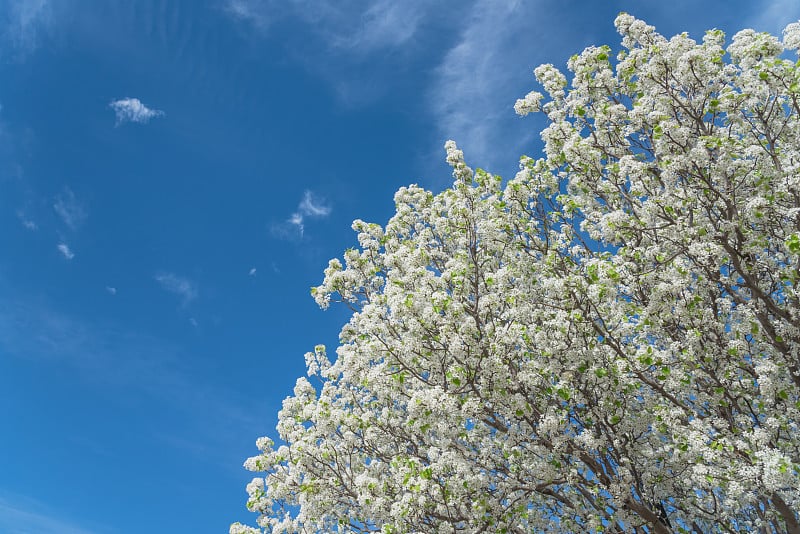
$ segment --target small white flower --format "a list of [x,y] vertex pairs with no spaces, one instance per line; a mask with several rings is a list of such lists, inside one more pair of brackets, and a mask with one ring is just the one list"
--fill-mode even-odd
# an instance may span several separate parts
[[530,113],[541,111],[541,105],[540,103],[543,97],[541,93],[535,91],[531,91],[522,99],[517,100],[514,106],[515,111],[519,116],[524,116]]
[[794,22],[786,26],[786,27],[783,31],[783,45],[786,50],[797,50],[800,54],[800,22]]

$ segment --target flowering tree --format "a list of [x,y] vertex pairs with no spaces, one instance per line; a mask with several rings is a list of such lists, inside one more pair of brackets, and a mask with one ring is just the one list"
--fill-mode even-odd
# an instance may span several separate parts
[[[700,45],[683,33],[668,40],[643,22],[623,13],[615,20],[624,48],[612,63],[610,47],[590,47],[568,61],[572,81],[550,64],[534,71],[548,97],[534,91],[516,103],[519,114],[542,111],[548,116],[543,159],[522,158],[520,172],[510,181],[468,167],[454,142],[445,146],[455,179],[453,187],[437,195],[412,185],[396,193],[397,214],[384,226],[355,221],[360,247],[329,263],[323,284],[312,291],[319,305],[341,301],[354,310],[332,363],[321,345],[306,356],[309,378],[301,378],[279,414],[280,447],[264,437],[257,444],[262,453],[246,461],[246,468],[267,474],[248,485],[249,503],[263,529],[273,532],[692,532],[800,532],[800,65],[782,58],[784,51],[800,48],[800,23],[788,26],[782,39],[748,30],[737,33],[726,49],[722,31],[708,31]],[[235,523],[230,532],[261,532]]]

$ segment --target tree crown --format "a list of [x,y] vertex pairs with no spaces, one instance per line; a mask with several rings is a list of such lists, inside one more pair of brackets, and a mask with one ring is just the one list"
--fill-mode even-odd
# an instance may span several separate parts
[[[534,71],[546,94],[531,92],[514,105],[518,113],[545,112],[544,157],[521,159],[519,174],[509,181],[469,167],[454,142],[446,143],[447,161],[453,168],[454,186],[437,195],[413,185],[396,192],[396,213],[386,226],[355,220],[359,247],[330,262],[323,283],[312,292],[321,307],[341,301],[354,310],[332,362],[321,345],[306,356],[309,378],[300,378],[280,413],[280,446],[263,437],[246,468],[267,474],[250,483],[248,507],[259,514],[258,525],[273,532],[325,531],[388,532],[538,532],[542,531],[743,532],[761,528],[799,532],[800,496],[800,66],[781,55],[800,46],[800,22],[787,26],[782,39],[749,30],[738,32],[727,47],[721,30],[708,31],[700,44],[683,34],[666,39],[644,22],[624,13],[615,20],[623,45],[614,62],[609,46],[589,47],[569,60],[570,79],[550,64]],[[236,523],[231,533],[259,532]]]

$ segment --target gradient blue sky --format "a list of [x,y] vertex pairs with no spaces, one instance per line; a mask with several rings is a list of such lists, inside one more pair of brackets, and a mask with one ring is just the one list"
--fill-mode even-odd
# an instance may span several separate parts
[[706,28],[719,27],[731,33],[746,26],[775,33],[800,17],[798,0],[547,1],[285,0],[0,0],[0,533],[95,533],[226,532],[231,521],[254,521],[245,508],[247,473],[241,466],[259,436],[273,435],[280,403],[303,372],[303,354],[319,342],[334,347],[346,310],[319,311],[308,294],[329,259],[356,243],[349,223],[355,218],[384,223],[391,215],[395,189],[415,182],[439,192],[451,182],[442,147],[446,138],[456,139],[470,163],[509,177],[515,173],[519,154],[539,155],[541,119],[515,117],[513,101],[536,87],[530,71],[541,62],[561,64],[590,43],[619,47],[612,20],[621,9],[643,18],[668,35],[684,31],[699,39]]

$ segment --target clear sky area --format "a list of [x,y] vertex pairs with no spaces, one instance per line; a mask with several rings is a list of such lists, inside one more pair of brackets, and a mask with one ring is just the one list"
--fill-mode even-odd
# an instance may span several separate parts
[[544,1],[291,0],[0,0],[0,533],[125,534],[187,532],[198,534],[227,532],[231,521],[256,522],[245,506],[245,485],[253,476],[241,467],[259,436],[274,436],[278,410],[304,369],[304,353],[321,342],[333,350],[348,313],[341,306],[322,312],[309,294],[330,259],[357,243],[349,224],[356,218],[384,224],[393,213],[393,193],[413,182],[438,192],[452,183],[443,148],[446,139],[456,140],[470,165],[512,178],[522,154],[539,157],[541,117],[516,117],[513,102],[538,87],[531,71],[542,62],[564,67],[569,56],[592,44],[620,47],[612,22],[621,10],[643,19],[668,36],[685,31],[700,41],[705,29],[721,28],[731,35],[745,26],[778,34],[786,24],[800,19],[799,0]]

